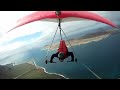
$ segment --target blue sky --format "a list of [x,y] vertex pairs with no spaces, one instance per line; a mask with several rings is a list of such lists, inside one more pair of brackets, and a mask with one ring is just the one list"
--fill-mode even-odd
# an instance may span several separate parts
[[30,42],[32,40],[30,39],[35,39],[39,38],[42,34],[41,32],[37,32],[33,34],[20,37],[18,37],[14,39],[4,43],[1,45],[5,45],[16,42],[24,42],[22,41],[26,42]]

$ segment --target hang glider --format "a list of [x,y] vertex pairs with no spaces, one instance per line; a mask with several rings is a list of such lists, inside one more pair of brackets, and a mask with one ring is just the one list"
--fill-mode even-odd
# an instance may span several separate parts
[[58,16],[56,13],[56,11],[37,11],[33,13],[22,18],[18,20],[15,26],[16,27],[14,27],[7,32],[14,30],[12,29],[15,29],[26,24],[37,21],[42,20],[40,21],[44,20],[42,21],[58,22],[58,18],[59,18],[61,19],[61,22],[76,21],[76,20],[85,19],[92,20],[103,23],[107,24],[113,27],[117,28],[117,26],[111,21],[106,18],[103,17],[98,14],[92,12],[86,11],[60,11],[61,15],[60,13],[59,17]]

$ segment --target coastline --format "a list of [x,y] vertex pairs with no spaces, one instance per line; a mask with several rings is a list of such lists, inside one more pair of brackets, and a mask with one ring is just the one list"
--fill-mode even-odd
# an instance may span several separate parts
[[[92,42],[100,41],[101,40],[108,37],[110,34],[105,34],[107,35],[102,35],[90,38],[84,39],[79,39],[71,40],[70,42],[72,46],[80,45],[85,44]],[[36,66],[43,69],[45,73],[49,74],[53,74],[61,76],[65,78],[66,79],[70,79],[64,76],[65,75],[55,73],[51,73],[47,72],[45,68],[44,67]],[[60,43],[56,43],[54,44],[53,45],[50,50],[52,51],[53,50],[59,49],[57,48],[59,44]],[[45,50],[49,48],[49,46],[48,46],[44,48]],[[69,49],[70,45],[69,47],[68,43],[66,43]]]
[[[68,41],[71,43],[72,47],[73,46],[85,44],[93,42],[96,42],[106,38],[110,36],[112,34],[104,34],[106,35],[101,35],[89,38],[84,38],[86,39],[82,38],[84,39],[79,38],[77,39],[72,39]],[[46,45],[43,49],[44,50],[48,49],[49,47],[51,52],[52,51],[58,49],[59,45],[59,43],[54,43],[51,47],[50,49],[50,45]],[[67,47],[69,48],[70,46],[68,42],[66,42]]]
[[30,64],[34,66],[36,66],[37,69],[41,69],[47,74],[53,75],[57,75],[64,78],[65,79],[70,79],[61,74],[55,73],[53,73],[47,72],[45,68],[34,64],[35,63],[29,63],[28,61],[28,64]]
[[12,63],[4,65],[0,65],[0,73],[1,71],[0,75],[0,79],[69,79],[67,78],[63,75],[55,73],[51,73],[47,72],[45,68],[39,66],[35,67],[37,66],[33,63],[29,63],[32,61],[28,61],[30,62],[27,62],[19,64],[14,64]]
[[65,75],[55,73],[51,73],[47,72],[45,68],[43,67],[37,66],[42,69],[43,69],[45,73],[49,74],[53,74],[58,75],[66,79],[70,79],[64,76]]
[[[97,35],[94,35],[91,37],[90,38],[88,34],[87,39],[85,36],[85,38],[71,39],[70,42],[72,46],[80,45],[89,43],[94,42],[96,42],[104,39],[110,36],[112,34],[110,33],[106,32],[108,33],[103,33],[99,35],[95,36]],[[53,73],[47,72],[45,68],[44,67],[36,66],[39,68],[43,69],[44,72],[48,74],[53,74],[58,75],[66,79],[70,79],[61,74],[55,73]],[[54,43],[51,48],[50,51],[58,49],[59,45],[59,43]],[[43,48],[45,50],[49,48],[51,46],[47,45]],[[68,42],[66,42],[67,47],[69,48],[70,46]],[[89,38],[88,39],[88,37],[89,37]]]

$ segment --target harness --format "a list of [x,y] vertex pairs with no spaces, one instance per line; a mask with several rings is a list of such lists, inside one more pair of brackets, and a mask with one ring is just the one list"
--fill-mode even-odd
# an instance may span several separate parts
[[67,55],[68,49],[66,45],[64,40],[62,40],[61,39],[60,44],[58,51],[60,54],[60,52],[64,53],[66,59]]

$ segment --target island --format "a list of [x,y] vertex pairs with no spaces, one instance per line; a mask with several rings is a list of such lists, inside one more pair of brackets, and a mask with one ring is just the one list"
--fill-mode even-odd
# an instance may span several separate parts
[[[74,38],[69,40],[69,42],[67,41],[66,40],[66,44],[69,49],[71,43],[72,46],[78,45],[85,44],[92,42],[98,41],[103,39],[107,37],[112,34],[119,34],[120,32],[116,32],[115,30],[108,30],[106,31],[100,31],[93,33],[87,34],[79,38],[75,39]],[[55,43],[53,43],[50,49],[50,45],[45,45],[43,49],[43,50],[47,50],[49,48],[50,51],[55,50],[59,48],[59,42]],[[70,44],[68,43],[70,42]]]
[[61,75],[57,74],[59,75],[55,74],[50,74],[46,72],[44,68],[40,67],[37,66],[37,68],[35,64],[34,66],[34,63],[30,61],[30,62],[20,64],[16,65],[12,64],[14,63],[4,65],[0,65],[0,79],[65,79],[65,77]]

